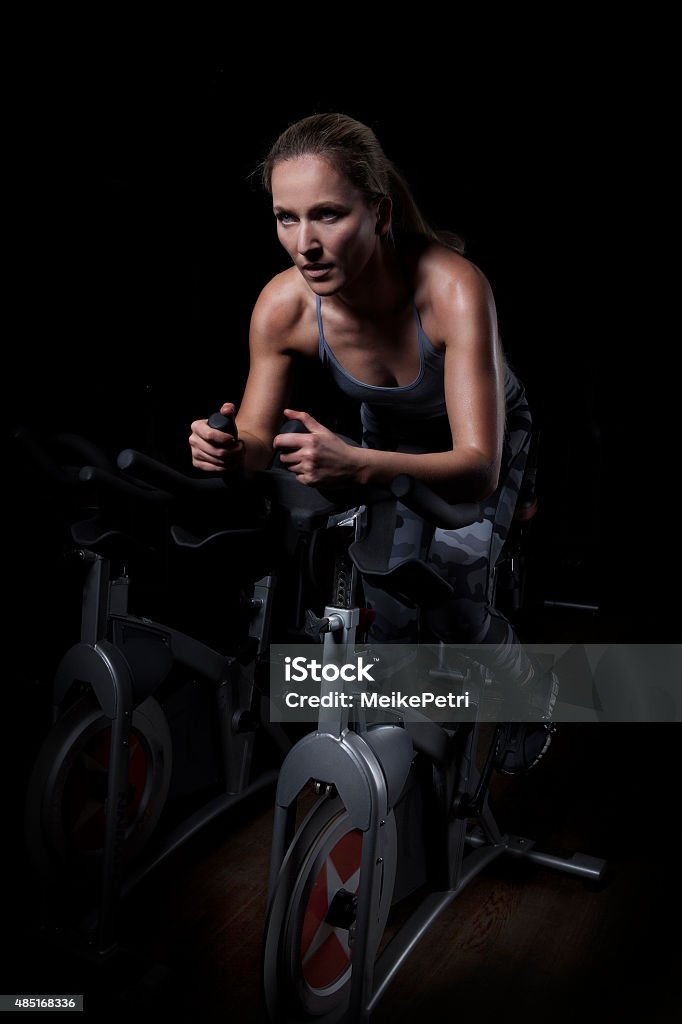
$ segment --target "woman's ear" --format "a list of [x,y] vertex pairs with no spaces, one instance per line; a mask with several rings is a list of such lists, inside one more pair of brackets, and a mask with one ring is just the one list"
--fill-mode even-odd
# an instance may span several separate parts
[[388,196],[383,196],[379,201],[377,207],[375,233],[380,236],[385,237],[389,235],[391,227],[392,211],[392,199]]

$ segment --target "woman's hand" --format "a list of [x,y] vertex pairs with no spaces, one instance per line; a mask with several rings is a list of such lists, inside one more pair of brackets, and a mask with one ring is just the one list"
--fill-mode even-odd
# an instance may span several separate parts
[[362,449],[346,443],[307,413],[284,408],[284,414],[288,419],[299,420],[310,433],[290,433],[278,434],[273,441],[273,447],[279,452],[281,464],[294,473],[298,481],[306,485],[335,484],[339,485],[357,480]]
[[[192,452],[192,465],[199,470],[211,473],[238,471],[243,468],[244,458],[244,444],[240,441],[236,441],[232,435],[209,427],[206,418],[192,422],[189,442]],[[236,412],[234,404],[224,402],[219,411],[224,415],[234,416]]]

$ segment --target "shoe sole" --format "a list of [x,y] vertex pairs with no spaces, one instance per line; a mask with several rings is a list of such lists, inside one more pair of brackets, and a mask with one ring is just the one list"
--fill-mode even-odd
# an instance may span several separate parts
[[550,721],[558,698],[559,684],[556,674],[552,673],[552,690],[550,696],[547,717],[542,719],[542,721]]
[[547,734],[545,742],[540,752],[536,756],[532,762],[519,768],[509,769],[502,766],[495,766],[499,773],[509,776],[516,776],[525,774],[533,769],[543,758],[551,745],[553,736],[556,731],[556,725],[547,723],[542,723],[547,730]]

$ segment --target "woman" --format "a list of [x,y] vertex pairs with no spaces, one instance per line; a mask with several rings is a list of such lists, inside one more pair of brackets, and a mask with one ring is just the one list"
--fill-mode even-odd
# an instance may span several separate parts
[[[501,679],[513,679],[513,717],[536,719],[541,725],[509,728],[497,766],[510,773],[531,767],[549,747],[552,728],[549,724],[557,690],[556,677],[539,672],[518,642],[509,623],[487,603],[492,571],[510,526],[526,458],[531,421],[522,386],[506,366],[498,335],[494,300],[484,274],[463,256],[458,238],[438,235],[424,220],[404,180],[386,156],[370,128],[342,114],[318,114],[291,125],[276,141],[262,166],[264,184],[272,196],[278,236],[294,265],[276,276],[263,288],[251,316],[249,377],[236,418],[239,440],[208,427],[206,419],[193,422],[190,442],[194,467],[209,473],[240,467],[263,469],[270,463],[274,446],[282,463],[305,485],[384,484],[403,472],[428,482],[452,501],[483,502],[484,521],[462,531],[430,530],[405,509],[395,540],[396,550],[428,550],[428,559],[454,588],[455,597],[429,616],[429,626],[442,641],[484,644],[485,660]],[[320,359],[342,392],[361,403],[363,447],[351,446],[303,411],[288,408],[296,358]],[[367,587],[367,601],[377,612],[375,639],[405,642],[415,638],[416,613],[379,591]],[[278,433],[283,416],[301,421],[310,433]],[[220,411],[235,415],[235,405],[226,402]]]

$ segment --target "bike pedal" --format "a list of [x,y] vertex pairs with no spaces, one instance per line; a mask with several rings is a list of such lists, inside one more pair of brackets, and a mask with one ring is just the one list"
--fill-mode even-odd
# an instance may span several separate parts
[[305,615],[305,623],[304,630],[307,635],[318,638],[324,633],[329,632],[330,628],[330,621],[328,617],[317,617],[312,610],[306,610]]

